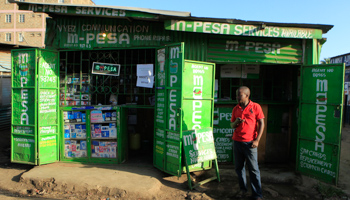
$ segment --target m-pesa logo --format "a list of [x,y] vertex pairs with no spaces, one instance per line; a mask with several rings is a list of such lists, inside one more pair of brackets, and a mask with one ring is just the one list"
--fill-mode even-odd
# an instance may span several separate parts
[[[170,76],[170,87],[174,87],[178,80],[177,71],[178,73],[178,66],[177,59],[180,58],[180,54],[179,56],[180,51],[180,47],[178,46],[176,47],[172,47],[168,50],[170,50],[170,62],[172,66],[170,66],[170,72],[172,73]],[[176,131],[176,124],[177,96],[179,92],[177,90],[173,89],[169,91],[169,99],[170,103],[169,108],[170,112],[169,118],[168,129]]]
[[29,70],[29,54],[27,53],[22,53],[18,54],[18,62],[20,74],[21,94],[21,104],[23,109],[21,109],[20,123],[23,125],[28,125],[29,123],[29,117],[27,113],[28,109],[28,105],[27,107],[28,101],[28,89],[24,89],[28,82],[28,78],[27,77]]

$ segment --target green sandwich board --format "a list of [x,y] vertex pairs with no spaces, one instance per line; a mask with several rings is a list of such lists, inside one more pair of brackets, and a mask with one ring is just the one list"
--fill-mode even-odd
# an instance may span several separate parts
[[36,165],[46,164],[58,161],[59,123],[58,113],[59,109],[58,99],[59,95],[59,77],[58,52],[40,49],[23,49],[19,50],[12,50],[12,110],[11,133],[11,162]]
[[[213,180],[218,180],[220,183],[220,179],[218,166],[217,157],[215,149],[213,133],[213,128],[203,128],[199,129],[187,131],[183,131],[183,145],[187,176],[188,178],[188,183],[191,190],[196,187],[206,183]],[[212,177],[202,181],[192,187],[192,183],[188,166],[195,164],[202,163],[206,161],[215,161],[216,177]]]
[[[153,162],[155,167],[172,175],[181,176],[182,172],[187,170],[182,160],[182,131],[189,130],[199,129],[203,127],[213,127],[213,114],[215,65],[211,63],[200,62],[184,60],[184,43],[180,43],[167,46],[157,49],[156,55],[155,86],[156,90],[155,94],[156,98],[155,110],[154,151],[154,157]],[[210,161],[188,166],[190,171],[202,170],[211,168],[212,165]]]
[[336,185],[338,181],[339,172],[340,150],[341,132],[343,105],[344,78],[345,66],[342,64],[332,64],[328,65],[321,65],[303,66],[301,69],[301,93],[299,121],[299,126],[296,169],[303,174],[311,176],[328,183],[332,183]]

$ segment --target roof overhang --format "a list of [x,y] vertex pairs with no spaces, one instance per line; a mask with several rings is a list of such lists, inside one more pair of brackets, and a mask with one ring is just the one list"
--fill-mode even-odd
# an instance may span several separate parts
[[60,15],[83,16],[98,17],[119,18],[131,18],[154,19],[158,19],[159,15],[165,16],[180,17],[190,17],[192,13],[188,12],[171,11],[143,8],[128,7],[116,6],[89,5],[87,4],[64,4],[44,3],[26,2],[11,0],[9,0],[10,3],[14,3],[18,4],[20,10],[29,10],[35,12],[41,12],[46,13],[50,15]]
[[[130,20],[133,19],[140,19],[154,21],[165,21],[165,29],[173,31],[180,31],[204,33],[231,35],[251,36],[262,37],[277,37],[303,39],[322,39],[322,34],[327,33],[334,25],[312,24],[290,23],[283,23],[256,21],[247,21],[235,19],[211,18],[192,17],[190,12],[184,12],[160,10],[144,8],[113,6],[87,5],[61,4],[45,3],[23,2],[13,0],[9,0],[9,2],[18,4],[20,10],[29,10],[35,12],[41,12],[46,13],[53,17],[56,17],[60,15],[98,17],[113,18],[122,18]],[[226,26],[229,26],[231,33],[224,33]],[[202,26],[198,29],[194,29],[196,24]],[[219,26],[223,29],[222,33],[218,30]],[[282,36],[283,33],[288,36]]]

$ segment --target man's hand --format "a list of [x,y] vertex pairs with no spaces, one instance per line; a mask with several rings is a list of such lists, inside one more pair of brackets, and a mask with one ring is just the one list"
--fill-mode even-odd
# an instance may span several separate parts
[[239,118],[235,118],[237,119],[229,125],[231,125],[231,128],[235,128],[239,126],[239,124],[240,124],[246,120],[244,119],[242,119],[238,117]]
[[253,140],[252,146],[250,147],[254,148],[257,148],[259,144],[259,140]]

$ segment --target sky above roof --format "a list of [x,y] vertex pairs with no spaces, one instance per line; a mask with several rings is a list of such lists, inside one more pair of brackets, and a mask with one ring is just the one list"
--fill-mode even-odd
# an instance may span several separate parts
[[171,1],[149,0],[146,1],[140,0],[114,1],[110,0],[93,0],[96,5],[123,6],[147,8],[177,11],[184,11],[191,12],[191,16],[198,17],[227,18],[251,21],[261,21],[287,23],[301,23],[320,24],[335,25],[328,33],[323,35],[328,41],[323,45],[320,59],[332,57],[350,52],[350,40],[346,38],[350,32],[350,27],[349,23],[350,19],[350,0],[335,0],[331,1],[321,0],[295,0],[291,1],[271,0],[252,0],[248,1],[226,0],[217,0],[213,1],[205,0],[181,0]]

